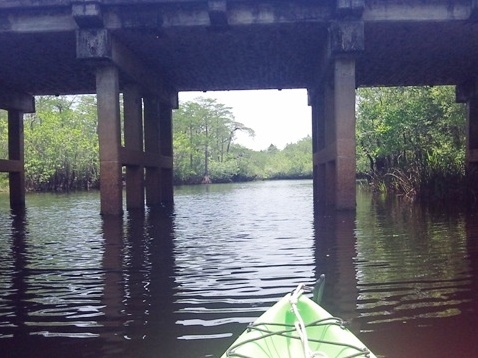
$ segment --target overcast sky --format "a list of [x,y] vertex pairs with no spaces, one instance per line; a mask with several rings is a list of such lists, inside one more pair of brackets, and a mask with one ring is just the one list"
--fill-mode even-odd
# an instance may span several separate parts
[[238,135],[237,143],[255,150],[265,150],[271,143],[281,149],[288,143],[293,143],[311,134],[311,110],[307,103],[307,90],[262,90],[256,91],[198,92],[180,92],[179,97],[180,104],[185,101],[193,100],[198,97],[215,98],[220,103],[232,108],[235,120],[253,129],[256,135],[253,139],[243,135]]

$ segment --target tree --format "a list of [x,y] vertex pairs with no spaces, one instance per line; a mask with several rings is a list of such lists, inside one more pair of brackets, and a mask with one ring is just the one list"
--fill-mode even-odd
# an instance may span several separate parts
[[219,103],[214,99],[200,97],[193,101],[185,102],[174,113],[173,120],[174,156],[177,181],[198,181],[209,182],[212,178],[221,181],[231,180],[233,176],[237,174],[238,168],[235,162],[236,158],[230,155],[235,136],[238,131],[244,131],[253,136],[253,130],[236,121],[233,116],[231,108]]
[[96,132],[97,124],[94,97],[89,96],[79,97],[68,96],[62,97],[45,96],[36,98],[37,113],[25,116],[25,176],[27,188],[33,190],[48,190],[59,191],[87,188],[97,185],[98,177],[98,140]]
[[428,192],[427,188],[443,186],[444,180],[464,176],[465,122],[464,106],[455,103],[453,87],[419,87],[373,88],[360,89],[358,93],[357,132],[357,145],[358,167],[360,171],[367,172],[373,177],[383,179],[389,188],[411,195]]

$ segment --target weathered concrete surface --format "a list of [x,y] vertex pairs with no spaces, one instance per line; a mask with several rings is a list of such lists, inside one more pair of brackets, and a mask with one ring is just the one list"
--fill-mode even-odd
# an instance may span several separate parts
[[121,143],[120,128],[120,119],[119,96],[118,73],[117,69],[113,66],[106,66],[97,68],[97,78],[96,82],[97,92],[98,129],[100,162],[100,188],[101,192],[100,201],[102,214],[120,215],[123,211],[122,206],[122,166],[120,154]]
[[[124,147],[126,152],[130,151],[134,153],[143,153],[143,124],[142,101],[139,85],[131,85],[126,87],[123,93],[124,103]],[[141,155],[127,163],[122,163],[126,165],[126,207],[129,209],[140,209],[144,208],[144,161]],[[123,162],[124,152],[121,156]]]
[[[113,38],[136,55],[138,59],[162,81],[166,81],[177,90],[207,90],[281,88],[307,88],[314,85],[315,75],[320,69],[320,59],[324,53],[329,23],[342,13],[347,13],[347,4],[357,4],[350,12],[363,14],[365,38],[363,53],[357,61],[357,85],[457,84],[478,73],[476,62],[478,47],[474,45],[477,35],[474,23],[476,11],[473,2],[465,0],[438,0],[432,1],[410,0],[364,0],[362,8],[359,1],[317,1],[305,0],[283,1],[250,1],[234,0],[213,2],[204,0],[188,1],[161,1],[107,0],[90,2],[96,11],[78,12],[80,1],[55,0],[45,1],[12,0],[0,2],[0,82],[31,94],[77,93],[84,92],[95,93],[95,72],[88,63],[76,60],[76,31],[81,27],[103,24]],[[217,19],[224,26],[215,26],[211,19]],[[225,2],[226,12],[222,11]]]
[[467,103],[467,131],[466,154],[466,160],[468,169],[474,171],[478,170],[478,88],[477,79],[476,79],[465,82],[456,88],[456,101],[462,103]]
[[[121,213],[121,167],[127,166],[128,207],[140,207],[143,200],[141,174],[145,168],[146,203],[153,206],[172,199],[171,109],[177,107],[177,91],[282,88],[307,88],[313,108],[313,124],[315,195],[321,201],[334,204],[338,208],[354,208],[355,202],[354,90],[357,86],[465,84],[478,79],[478,26],[478,2],[469,0],[168,0],[8,0],[0,2],[0,108],[31,112],[32,95],[47,94],[98,93],[102,202],[102,213]],[[117,98],[119,92],[128,92],[132,85],[139,86],[141,92],[132,97],[144,99],[144,150],[128,137],[122,149],[119,133],[119,106]],[[469,106],[468,161],[475,163],[478,156],[477,104],[474,96],[465,99]],[[139,138],[139,106],[131,101],[124,108],[128,112],[125,124],[133,136]],[[15,167],[16,161],[2,161],[0,168]]]
[[9,157],[9,164],[15,163],[18,167],[14,170],[9,172],[10,208],[21,208],[25,206],[25,186],[24,163],[24,142],[23,119],[23,113],[16,110],[8,110],[8,127],[9,137],[8,141]]

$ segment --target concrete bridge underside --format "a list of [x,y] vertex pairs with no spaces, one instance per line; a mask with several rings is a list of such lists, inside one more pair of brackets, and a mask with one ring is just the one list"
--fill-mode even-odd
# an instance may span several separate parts
[[[97,93],[98,105],[101,175],[101,210],[103,214],[120,214],[122,210],[122,168],[126,167],[127,208],[144,208],[144,200],[150,206],[172,202],[172,158],[171,111],[177,107],[177,91],[307,88],[312,112],[314,160],[314,199],[317,203],[343,209],[354,209],[355,202],[355,89],[360,86],[431,85],[458,85],[457,100],[468,103],[469,130],[467,156],[469,166],[478,163],[478,91],[476,87],[478,51],[478,1],[471,0],[205,0],[10,0],[0,2],[0,108],[8,110],[9,126],[9,158],[0,161],[0,171],[10,173],[11,206],[25,205],[22,114],[34,111],[33,95]],[[124,94],[124,144],[120,139],[120,93]]]

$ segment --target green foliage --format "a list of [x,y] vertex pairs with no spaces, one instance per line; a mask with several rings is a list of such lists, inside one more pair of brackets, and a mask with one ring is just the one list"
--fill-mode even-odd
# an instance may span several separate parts
[[400,87],[398,88],[370,88],[360,89],[358,93],[357,134],[357,166],[359,171],[368,173],[374,182],[383,182],[388,190],[396,191],[412,197],[418,196],[442,195],[445,191],[441,189],[450,181],[456,183],[464,180],[465,130],[466,126],[464,105],[455,104],[453,87]]
[[25,145],[25,179],[27,189],[37,190],[62,191],[76,189],[84,189],[97,185],[98,177],[98,147],[96,109],[94,97],[89,96],[79,97],[38,97],[36,103],[37,113],[30,115],[25,115],[24,125]]
[[[310,136],[296,143],[287,145],[282,151],[272,144],[267,150],[257,152],[234,143],[238,132],[245,132],[253,136],[253,130],[236,121],[231,109],[213,99],[199,98],[194,101],[184,103],[173,115],[174,176],[176,183],[224,182],[260,179],[307,178],[312,176],[311,155],[312,151]],[[28,190],[62,191],[94,187],[98,186],[99,172],[99,148],[97,130],[97,113],[95,96],[45,96],[36,98],[36,113],[24,115],[25,163],[26,186]],[[8,124],[6,111],[0,111],[0,158],[8,158]],[[8,175],[0,176],[0,187],[8,187]]]
[[297,143],[288,145],[282,151],[272,144],[267,150],[258,152],[243,147],[234,143],[236,133],[242,131],[254,136],[253,130],[234,120],[231,109],[209,98],[197,98],[196,100],[182,104],[174,114],[173,126],[174,130],[174,155],[175,181],[181,183],[196,183],[208,180],[215,182],[241,181],[259,179],[312,178],[312,146],[310,137],[306,137]]
[[173,136],[175,175],[176,182],[195,182],[206,181],[225,182],[233,180],[240,172],[239,161],[238,157],[232,154],[231,150],[237,131],[244,131],[254,136],[253,130],[236,121],[232,113],[231,109],[213,99],[200,97],[193,101],[184,103],[173,113]]

